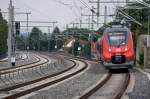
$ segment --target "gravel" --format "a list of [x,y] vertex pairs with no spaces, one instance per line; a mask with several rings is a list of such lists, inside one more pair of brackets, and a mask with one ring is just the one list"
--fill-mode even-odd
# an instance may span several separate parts
[[[28,98],[29,99],[72,99],[77,96],[81,95],[84,91],[92,85],[96,83],[102,76],[104,74],[108,72],[103,68],[103,67],[98,64],[94,64],[94,62],[87,71],[81,75],[74,78],[70,80],[57,85],[58,86],[54,86],[46,90],[43,90],[37,91],[35,95]],[[134,69],[133,72],[135,76],[135,85],[132,93],[127,93],[127,94],[129,97],[129,99],[150,99],[150,81],[149,81],[147,76],[138,71]]]
[[42,90],[37,92],[37,94],[31,97],[28,98],[31,99],[71,99],[82,94],[86,89],[94,84],[106,73],[108,72],[99,64],[91,62],[93,63],[90,64],[92,64],[87,71],[82,74],[82,75],[74,77],[74,78],[62,83],[57,85],[57,86],[50,88],[47,90],[42,91]]
[[129,99],[150,99],[150,81],[149,81],[147,76],[144,74],[136,70],[133,70],[133,71],[135,75],[135,85],[133,91],[134,92],[128,93],[129,97]]
[[[0,82],[0,88],[5,88],[6,86],[6,82],[7,84],[8,82],[7,87],[10,86],[14,85],[18,83],[21,83],[33,80],[38,78],[41,77],[48,75],[54,74],[58,72],[62,71],[72,66],[74,64],[70,61],[66,61],[62,63],[58,60],[60,59],[55,59],[49,58],[50,60],[51,61],[47,64],[40,67],[36,67],[33,69],[24,70],[16,73],[13,73],[13,74],[1,77]],[[7,79],[9,80],[6,80]]]
[[144,71],[150,74],[150,68],[146,68],[145,70],[144,68]]
[[[88,70],[81,75],[67,81],[52,87],[46,90],[43,90],[37,91],[35,95],[28,98],[29,99],[71,99],[82,94],[85,90],[97,82],[103,75],[104,74],[108,72],[99,64],[92,62],[91,63],[92,65],[90,66]],[[147,76],[144,74],[134,69],[133,68],[133,72],[135,76],[135,83],[134,87],[133,92],[127,94],[129,97],[129,99],[150,99],[150,81],[149,81]],[[53,66],[47,70],[45,69],[42,70],[45,72],[54,73],[65,69],[69,67],[71,63],[69,61],[65,61],[64,65],[59,65]],[[30,78],[34,77],[33,78],[37,75],[35,75]],[[31,74],[33,73],[29,73],[29,75]]]
[[[16,66],[18,66],[26,64],[32,63],[38,60],[33,56],[35,54],[30,54],[27,59],[22,60],[20,59],[16,61]],[[7,62],[0,62],[0,69],[6,68],[10,67]]]

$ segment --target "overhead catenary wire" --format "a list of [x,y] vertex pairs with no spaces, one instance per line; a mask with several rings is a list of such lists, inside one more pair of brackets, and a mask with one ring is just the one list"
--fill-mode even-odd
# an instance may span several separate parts
[[138,21],[136,20],[132,17],[120,9],[119,10],[119,14],[120,14],[134,22],[141,26],[143,25]]
[[[115,9],[117,9],[121,6],[124,6],[126,4],[120,3],[119,4],[119,0],[118,1],[118,3],[113,3],[111,4],[115,6],[114,10]],[[126,0],[124,0],[124,1],[125,1]]]
[[87,4],[87,3],[82,0],[77,0],[84,5],[86,7],[91,10],[92,8],[88,5]]
[[42,13],[44,12],[36,9],[35,9],[24,2],[25,1],[18,0],[18,2],[19,2],[24,6],[25,6],[30,9],[36,12],[37,12],[37,14],[44,16],[46,18],[50,17],[45,13]]
[[78,15],[75,10],[74,10],[72,5],[70,4],[68,4],[58,0],[53,0],[53,1],[58,3],[64,6],[69,8],[69,10],[71,10],[73,14],[77,17],[78,17]]
[[138,3],[143,5],[147,7],[135,6],[127,6],[119,8],[121,9],[135,9],[137,10],[130,14],[131,15],[132,15],[136,13],[140,10],[143,9],[147,9],[149,5],[144,2],[137,0],[139,1],[135,1],[135,3]]
[[85,1],[81,0],[79,0],[80,2],[81,3],[91,11],[91,12],[96,13],[93,8],[90,7]]
[[[69,24],[74,23],[72,22],[80,20],[82,16],[77,15],[76,11],[74,11],[76,10],[72,8],[77,8],[79,10],[83,9],[84,7],[80,6],[82,7],[78,6],[77,5],[75,1],[74,0],[72,5],[67,3],[61,2],[63,1],[56,0],[54,1],[60,4],[70,8],[70,10],[72,10],[74,15],[77,17],[78,18],[76,18],[72,21],[68,23]],[[81,1],[82,3],[85,7],[85,8],[87,8],[91,10],[90,6],[89,8],[88,5],[84,4],[86,3]],[[78,12],[79,12],[79,11],[78,10]],[[66,25],[67,25],[68,24],[66,24]]]
[[136,2],[148,7],[150,7],[150,5],[147,3],[143,1],[137,0]]

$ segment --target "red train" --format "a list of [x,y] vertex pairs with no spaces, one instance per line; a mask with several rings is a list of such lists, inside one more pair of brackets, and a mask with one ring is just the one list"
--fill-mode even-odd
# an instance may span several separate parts
[[116,69],[127,68],[131,68],[133,64],[134,60],[134,52],[133,45],[132,34],[128,28],[127,27],[123,27],[121,26],[119,27],[110,27],[105,30],[102,37],[101,42],[102,46],[101,55],[102,62],[106,68],[111,69]]

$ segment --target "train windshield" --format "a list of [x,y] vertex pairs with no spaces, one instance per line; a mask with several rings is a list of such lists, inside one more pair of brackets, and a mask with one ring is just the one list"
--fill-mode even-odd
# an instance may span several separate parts
[[126,40],[127,42],[126,38],[127,40],[127,33],[125,32],[114,32],[112,33],[108,33],[108,38],[110,46],[120,47],[122,45],[126,45]]

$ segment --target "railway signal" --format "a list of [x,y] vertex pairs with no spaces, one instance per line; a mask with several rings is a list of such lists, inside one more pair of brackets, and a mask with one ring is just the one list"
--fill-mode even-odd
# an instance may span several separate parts
[[20,33],[20,22],[15,22],[15,26],[16,34],[19,35]]

